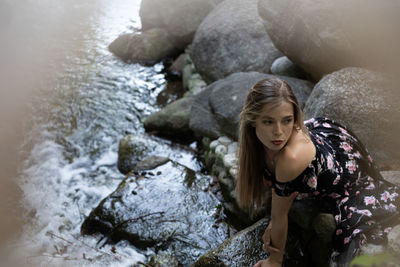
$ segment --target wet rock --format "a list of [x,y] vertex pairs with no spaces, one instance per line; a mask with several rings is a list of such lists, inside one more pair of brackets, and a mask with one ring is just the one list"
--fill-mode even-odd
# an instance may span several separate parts
[[170,251],[161,251],[156,254],[156,255],[152,257],[149,263],[150,266],[161,267],[181,267],[182,265],[177,258],[173,255],[174,253]]
[[129,176],[119,185],[117,189],[106,198],[91,212],[82,225],[81,230],[83,234],[91,234],[97,232],[104,234],[106,240],[116,242],[123,239],[128,241],[138,248],[142,249],[163,250],[171,250],[176,258],[185,266],[192,264],[198,257],[221,243],[228,238],[228,226],[220,221],[218,207],[220,203],[214,195],[204,191],[208,186],[210,178],[173,162],[169,162],[151,171],[156,174],[161,170],[162,175],[148,176]]
[[293,77],[301,79],[306,79],[307,75],[302,69],[291,61],[285,56],[276,59],[272,64],[270,70],[271,74]]
[[133,170],[136,171],[140,171],[153,169],[159,166],[164,164],[169,161],[169,158],[166,157],[152,156],[144,159],[137,163]]
[[400,186],[400,171],[398,170],[394,170],[396,171],[384,171],[380,172],[384,179],[398,186]]
[[207,83],[216,81],[236,72],[245,72],[249,71],[268,72],[273,60],[282,55],[274,46],[270,40],[263,26],[262,21],[257,12],[257,2],[252,0],[226,0],[213,9],[200,25],[194,37],[190,54],[197,70]]
[[165,29],[171,37],[174,44],[181,49],[182,49],[192,41],[195,32],[202,21],[207,15],[221,0],[188,0],[184,1],[178,0],[142,0],[140,10],[140,15],[143,29],[146,30],[156,27]]
[[[238,135],[239,119],[239,115],[248,92],[253,85],[260,80],[269,77],[276,77],[272,75],[254,72],[248,72],[244,73],[236,73],[231,75],[224,79],[215,82],[206,87],[203,92],[196,96],[191,110],[190,119],[190,128],[196,133],[201,136],[215,139],[224,135],[236,140]],[[307,81],[289,77],[278,76],[289,83],[298,99],[301,107],[303,106],[312,90],[313,84]]]
[[379,166],[383,169],[385,165],[399,165],[400,151],[400,140],[397,135],[400,131],[400,124],[395,122],[400,121],[400,96],[397,86],[391,84],[390,77],[384,75],[380,73],[358,68],[346,68],[325,76],[315,87],[310,96],[306,104],[304,111],[306,118],[322,116],[330,118],[342,123],[354,132],[367,148]]
[[133,135],[128,135],[124,137],[120,140],[118,154],[118,161],[117,165],[120,172],[126,174],[133,169],[138,162],[142,160],[150,154],[157,147],[157,143],[148,139],[143,136],[139,135],[135,135],[131,134]]
[[265,22],[265,27],[275,46],[292,61],[318,80],[326,74],[351,66],[399,71],[399,62],[398,51],[400,40],[397,27],[400,23],[400,18],[398,14],[400,10],[400,4],[396,1],[387,1],[383,3],[362,0],[348,1],[313,0],[299,1],[284,0],[277,2],[273,0],[259,0],[259,13]]
[[109,45],[109,50],[114,54],[123,60],[137,63],[148,64],[153,64],[169,57],[174,57],[178,52],[170,40],[168,34],[165,30],[158,28],[154,28],[140,34],[136,33],[124,34],[119,37]]
[[159,135],[174,139],[175,140],[190,141],[193,137],[193,133],[189,126],[189,119],[190,112],[194,98],[192,97],[186,97],[177,100],[169,104],[161,110],[151,115],[144,120],[144,128],[148,131],[154,132]]
[[183,54],[179,55],[177,59],[175,59],[171,66],[167,70],[175,75],[183,76],[182,75],[182,73],[185,66],[191,62],[189,55],[186,53],[181,53]]
[[[196,261],[193,267],[236,266],[253,266],[258,261],[267,257],[267,256],[263,251],[261,238],[268,224],[268,219],[262,219],[253,225],[239,232],[227,240],[215,249],[208,252]],[[295,241],[296,237],[291,231],[288,238],[287,247],[288,252],[285,258],[283,266],[307,266],[307,259],[299,254],[301,247],[300,243]]]

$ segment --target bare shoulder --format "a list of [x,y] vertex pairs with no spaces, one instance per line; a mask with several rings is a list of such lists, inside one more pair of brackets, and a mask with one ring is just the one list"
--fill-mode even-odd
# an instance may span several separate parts
[[307,138],[305,138],[303,133],[298,133],[286,146],[280,153],[277,159],[276,166],[276,179],[281,182],[286,182],[290,181],[294,179],[298,176],[304,171],[314,158],[316,153],[316,149],[312,141]]

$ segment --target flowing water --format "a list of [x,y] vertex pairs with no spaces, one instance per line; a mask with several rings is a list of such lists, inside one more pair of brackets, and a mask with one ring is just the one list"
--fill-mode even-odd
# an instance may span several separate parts
[[[30,10],[25,23],[32,37],[51,54],[50,67],[44,73],[45,77],[29,103],[30,107],[21,152],[24,159],[20,167],[19,184],[23,191],[23,203],[27,221],[21,239],[17,244],[19,257],[24,250],[24,261],[27,265],[54,266],[102,265],[129,266],[138,261],[145,261],[152,251],[138,251],[125,242],[99,248],[95,246],[100,236],[80,236],[80,227],[84,219],[99,202],[114,190],[124,177],[116,167],[119,140],[126,134],[144,135],[159,143],[156,154],[168,157],[195,170],[201,169],[190,150],[145,134],[141,121],[146,116],[160,109],[156,102],[157,95],[164,90],[166,83],[161,64],[150,67],[124,63],[109,52],[107,47],[121,32],[130,32],[140,29],[139,0],[120,0],[56,1],[44,0],[32,1],[26,0],[19,10]],[[53,39],[38,38],[48,33]]]

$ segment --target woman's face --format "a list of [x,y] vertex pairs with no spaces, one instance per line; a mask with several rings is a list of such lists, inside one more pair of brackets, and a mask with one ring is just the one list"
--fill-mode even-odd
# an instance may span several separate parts
[[272,152],[281,150],[287,143],[292,133],[294,126],[294,108],[292,103],[284,101],[277,105],[266,104],[262,109],[254,124],[253,125],[256,131],[256,135],[261,142],[264,146],[264,148],[269,150]]

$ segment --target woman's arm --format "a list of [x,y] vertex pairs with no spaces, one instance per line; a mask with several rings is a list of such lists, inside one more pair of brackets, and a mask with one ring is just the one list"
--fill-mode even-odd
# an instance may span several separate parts
[[283,259],[283,256],[286,242],[288,227],[288,213],[293,201],[297,194],[297,192],[293,193],[288,197],[282,197],[277,195],[273,189],[272,197],[271,218],[271,222],[272,226],[270,232],[270,244],[265,244],[265,247],[269,245],[279,250],[279,252],[271,251],[270,260],[272,260],[281,263]]

